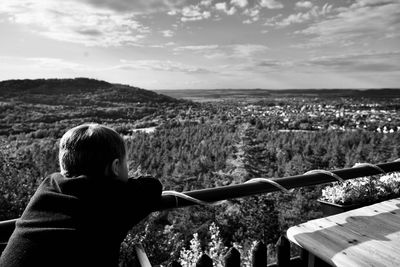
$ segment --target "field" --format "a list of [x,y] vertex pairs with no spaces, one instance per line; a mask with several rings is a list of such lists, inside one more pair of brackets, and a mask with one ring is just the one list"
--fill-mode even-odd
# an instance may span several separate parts
[[[128,145],[130,166],[132,175],[139,170],[161,180],[165,190],[185,191],[241,183],[254,177],[282,177],[299,174],[314,169],[330,170],[353,166],[357,162],[381,163],[399,159],[400,139],[400,90],[290,90],[286,91],[270,90],[210,90],[160,91],[156,93],[137,88],[87,79],[69,80],[29,80],[0,82],[0,206],[0,220],[12,219],[19,216],[36,187],[45,176],[58,170],[57,161],[57,142],[67,128],[86,122],[97,122],[111,126],[124,136]],[[213,240],[210,234],[217,227],[222,248],[234,244],[246,253],[254,241],[261,239],[271,248],[281,233],[292,225],[321,216],[320,209],[315,200],[319,197],[322,186],[297,189],[290,195],[276,193],[240,199],[230,200],[219,206],[194,207],[155,213],[148,220],[134,228],[122,247],[121,266],[128,266],[132,260],[132,243],[141,240],[153,264],[162,264],[181,257],[181,252],[188,248],[194,233],[198,233],[198,241],[206,250]],[[269,254],[271,262],[274,256]]]

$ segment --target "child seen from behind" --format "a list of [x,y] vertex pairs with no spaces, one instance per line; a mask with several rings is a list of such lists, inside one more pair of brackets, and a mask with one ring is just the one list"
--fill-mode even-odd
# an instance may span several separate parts
[[31,199],[20,219],[17,220],[16,227],[0,259],[0,266],[8,267],[39,266],[118,266],[119,251],[121,243],[130,229],[155,209],[160,203],[162,187],[159,181],[153,178],[145,177],[134,179],[128,177],[127,154],[125,143],[121,136],[110,128],[96,124],[84,124],[71,129],[64,134],[60,141],[59,155],[60,173],[52,174],[43,181]]

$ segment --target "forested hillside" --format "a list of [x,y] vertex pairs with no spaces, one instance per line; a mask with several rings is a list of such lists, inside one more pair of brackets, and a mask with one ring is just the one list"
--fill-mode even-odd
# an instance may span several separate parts
[[[188,101],[181,101],[138,88],[86,79],[67,80],[28,80],[0,82],[0,220],[12,219],[19,216],[40,181],[48,174],[58,170],[58,139],[68,128],[84,122],[99,122],[115,128],[124,136],[128,147],[130,175],[149,174],[161,181],[165,190],[185,191],[241,183],[255,177],[276,178],[300,174],[313,169],[329,170],[352,166],[358,162],[378,163],[391,161],[399,158],[400,140],[400,105],[397,98],[356,98],[346,97],[293,95],[289,97],[264,96],[248,102],[245,97],[224,99],[219,102],[196,103]],[[273,261],[272,247],[281,233],[290,226],[322,215],[316,199],[320,196],[322,185],[294,190],[292,194],[274,193],[240,199],[228,200],[218,206],[196,206],[175,210],[153,213],[148,220],[135,227],[122,246],[121,266],[128,266],[133,258],[132,243],[141,241],[153,264],[166,264],[172,259],[179,259],[181,251],[188,248],[195,232],[204,249],[208,249],[213,238],[210,234],[210,229],[219,228],[218,236],[224,246],[236,245],[245,255],[255,240],[262,240],[270,246],[269,258]],[[137,129],[151,126],[154,131],[149,133]]]
[[[184,102],[150,91],[125,85],[112,84],[102,81],[84,78],[70,79],[11,80],[0,82],[0,135],[9,135],[26,134],[30,137],[37,138],[48,136],[59,137],[68,127],[89,121],[106,123],[117,126],[120,132],[125,132],[133,128],[146,126],[150,123],[145,116],[152,116],[153,120],[158,120],[158,116],[164,116],[179,103],[184,105]],[[143,117],[145,122],[141,124]]]

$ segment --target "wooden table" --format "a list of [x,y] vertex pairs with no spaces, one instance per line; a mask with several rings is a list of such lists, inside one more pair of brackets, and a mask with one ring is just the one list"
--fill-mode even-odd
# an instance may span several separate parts
[[357,266],[400,266],[400,198],[390,200],[324,218],[309,221],[305,223],[289,228],[287,232],[288,239],[309,252],[309,266],[312,266],[316,256],[326,262],[334,266],[348,266],[352,267]]

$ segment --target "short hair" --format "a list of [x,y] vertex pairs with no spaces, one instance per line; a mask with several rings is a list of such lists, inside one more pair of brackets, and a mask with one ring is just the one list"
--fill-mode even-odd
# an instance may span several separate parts
[[123,159],[126,154],[126,149],[124,140],[116,131],[108,127],[97,124],[82,124],[67,131],[60,140],[59,151],[59,162],[61,173],[62,174],[67,177],[73,177],[81,175],[94,176],[104,176],[107,167],[111,164],[114,159]]

